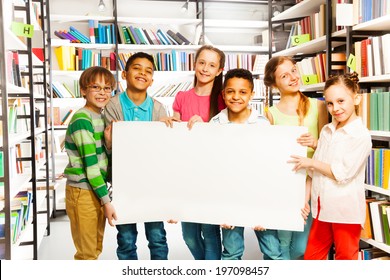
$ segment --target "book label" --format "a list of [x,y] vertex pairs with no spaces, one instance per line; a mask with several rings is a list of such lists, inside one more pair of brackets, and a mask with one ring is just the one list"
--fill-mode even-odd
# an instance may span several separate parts
[[301,34],[303,35],[292,36],[291,39],[291,44],[292,46],[296,46],[310,41],[310,34]]
[[17,36],[21,36],[25,37],[32,38],[34,34],[34,26],[29,24],[26,24],[18,22],[12,22],[11,29],[13,33]]
[[355,55],[351,54],[350,54],[347,61],[347,65],[351,70],[356,71],[356,62]]
[[303,75],[302,78],[303,84],[306,85],[316,84],[318,83],[318,79],[317,75]]

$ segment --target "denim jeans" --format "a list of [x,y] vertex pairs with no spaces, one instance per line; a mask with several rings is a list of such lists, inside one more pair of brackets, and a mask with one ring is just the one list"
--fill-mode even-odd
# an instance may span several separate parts
[[[144,222],[146,239],[149,241],[148,245],[150,252],[150,260],[168,260],[168,247],[166,237],[166,233],[163,222],[149,222],[145,223]],[[116,227],[118,231],[117,236],[117,242],[118,246],[117,251],[117,256],[119,260],[138,260],[136,242],[138,233],[137,228],[137,224],[124,224],[122,225],[117,225]]]
[[198,223],[182,222],[182,230],[183,238],[186,244],[189,249],[195,260],[221,260],[221,238],[220,227],[219,225],[203,224]]
[[[222,241],[223,245],[222,260],[241,260],[244,250],[244,227],[236,227],[233,229],[222,229],[223,240]],[[276,230],[268,230],[264,231],[255,231],[256,236],[259,244],[260,249],[263,254],[264,260],[282,260],[282,255],[280,245],[278,237]]]
[[284,260],[294,260],[303,259],[304,254],[306,249],[308,238],[312,222],[312,218],[311,214],[307,218],[305,227],[303,232],[293,231],[278,230],[278,235],[280,242],[282,251],[282,255]]

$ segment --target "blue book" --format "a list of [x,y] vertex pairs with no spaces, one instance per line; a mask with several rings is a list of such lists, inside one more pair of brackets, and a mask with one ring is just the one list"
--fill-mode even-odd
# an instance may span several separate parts
[[89,38],[83,34],[75,28],[72,26],[70,26],[70,31],[73,31],[75,33],[86,42],[89,43],[91,42]]
[[170,45],[170,43],[168,39],[168,38],[165,37],[163,33],[159,28],[157,31],[157,35],[160,39],[161,42],[165,45]]
[[141,44],[140,38],[138,36],[133,26],[130,25],[129,27],[132,34],[136,42],[136,44]]

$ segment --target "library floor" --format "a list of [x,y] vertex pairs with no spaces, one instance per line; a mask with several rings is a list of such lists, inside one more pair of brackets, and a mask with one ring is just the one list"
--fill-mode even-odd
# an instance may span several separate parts
[[[75,252],[70,232],[70,227],[68,218],[65,211],[57,211],[57,218],[52,218],[50,223],[51,235],[44,237],[39,249],[38,255],[38,259],[43,260],[72,260]],[[167,236],[169,249],[169,259],[176,260],[192,260],[192,257],[183,240],[181,234],[181,228],[180,224],[167,224],[166,222],[165,227],[167,232]],[[104,238],[103,251],[99,259],[104,260],[116,260],[116,227],[111,227],[107,224]],[[256,259],[262,259],[262,255],[259,249],[257,241],[254,232],[249,228],[245,230],[245,250],[243,258],[247,260]],[[137,226],[139,231],[137,244],[138,248],[138,257],[142,260],[149,260],[149,253],[142,223]]]
[[[51,232],[49,236],[45,236],[42,241],[38,251],[38,259],[45,260],[72,260],[75,250],[71,236],[69,220],[66,214],[65,210],[60,210],[56,212],[56,218],[51,218],[50,227]],[[167,232],[167,236],[169,251],[169,259],[176,260],[192,260],[193,258],[184,242],[182,236],[180,223],[176,224],[171,224],[165,223],[165,228]],[[111,227],[107,223],[104,238],[103,251],[99,259],[104,260],[117,260],[116,251],[117,246],[116,239],[116,235],[117,231],[115,227]],[[248,260],[255,260],[262,259],[262,254],[260,251],[256,237],[252,229],[248,228],[244,231],[245,237],[245,249],[243,259]],[[139,223],[138,228],[137,252],[139,260],[148,260],[150,257],[143,225]],[[61,180],[57,192],[57,209],[61,209],[65,209],[65,181]],[[66,154],[61,155],[57,155],[56,162],[56,174],[61,173],[65,167],[67,162]]]

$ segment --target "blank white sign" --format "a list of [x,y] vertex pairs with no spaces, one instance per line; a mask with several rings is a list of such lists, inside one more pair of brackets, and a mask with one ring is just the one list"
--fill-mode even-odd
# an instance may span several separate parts
[[113,202],[118,218],[117,224],[121,224],[154,221],[166,221],[170,219],[181,221],[254,227],[259,225],[269,229],[303,230],[303,219],[300,212],[304,205],[306,171],[292,172],[292,163],[287,163],[291,154],[306,156],[306,148],[298,144],[296,139],[308,130],[304,127],[282,126],[269,126],[237,124],[222,125],[207,123],[198,123],[189,131],[185,123],[175,123],[173,128],[167,128],[163,122],[115,122],[113,129],[113,180]]

